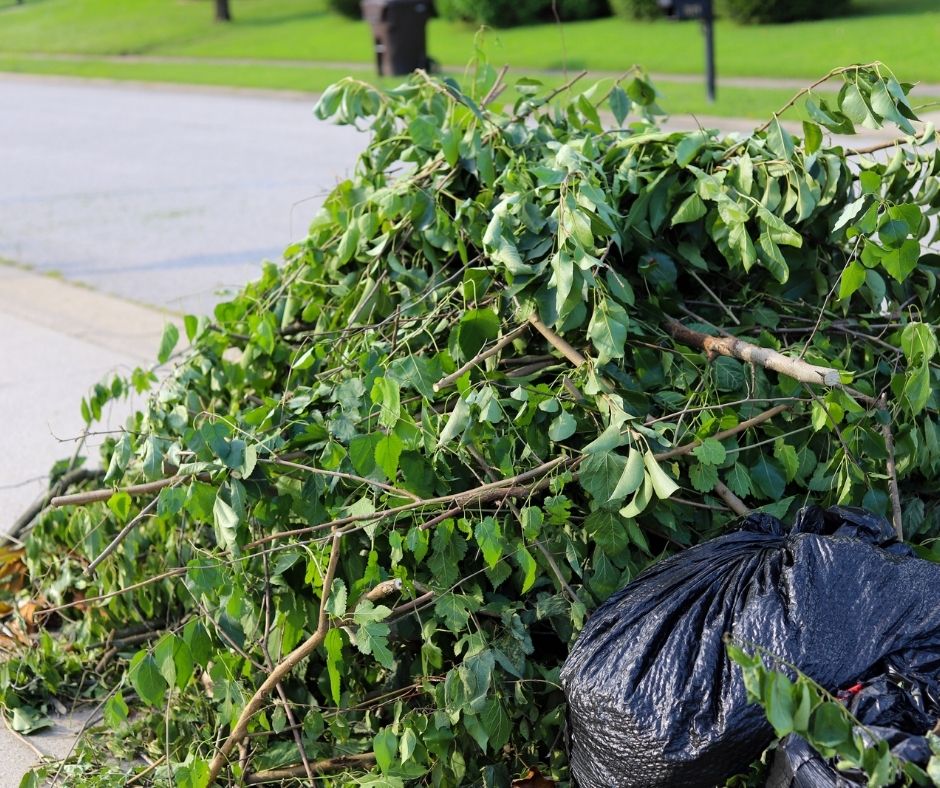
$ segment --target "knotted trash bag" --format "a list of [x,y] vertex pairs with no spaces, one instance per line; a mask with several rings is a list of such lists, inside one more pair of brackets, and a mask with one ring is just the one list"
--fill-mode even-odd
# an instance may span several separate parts
[[[924,734],[933,728],[940,716],[940,696],[936,676],[908,676],[892,671],[838,692],[838,697],[863,727],[857,730],[864,740],[876,737],[889,743],[893,756],[925,768],[932,754],[928,740]],[[784,738],[777,747],[765,788],[861,788],[869,783],[867,777],[856,770],[842,771],[835,769],[835,763],[824,758],[799,736],[791,735]]]
[[760,513],[743,519],[739,530],[687,550],[657,564],[601,605],[589,620],[562,669],[561,678],[568,702],[568,738],[572,775],[581,787],[612,786],[619,788],[713,788],[754,761],[775,737],[759,706],[748,703],[741,672],[727,659],[723,638],[727,632],[741,643],[755,643],[796,666],[832,692],[885,672],[889,666],[906,673],[936,677],[940,668],[940,566],[916,558],[908,547],[896,542],[886,520],[859,509],[806,507],[789,530],[777,519]]

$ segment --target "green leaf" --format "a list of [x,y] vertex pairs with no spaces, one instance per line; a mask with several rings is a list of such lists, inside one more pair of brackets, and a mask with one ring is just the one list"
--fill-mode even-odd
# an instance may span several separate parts
[[166,690],[168,686],[164,677],[161,673],[152,655],[146,651],[140,651],[131,659],[128,675],[129,679],[136,692],[143,702],[150,706],[159,707],[163,705]]
[[108,699],[104,706],[103,713],[104,721],[112,730],[116,730],[127,718],[129,714],[129,709],[125,701],[121,692],[117,692]]
[[857,260],[853,260],[846,268],[841,275],[838,297],[840,301],[850,298],[861,286],[865,282],[866,270]]
[[678,207],[674,213],[670,224],[673,226],[698,220],[707,214],[707,210],[706,205],[699,195],[693,192]]
[[343,638],[340,630],[334,627],[328,630],[323,641],[326,653],[326,662],[330,686],[331,698],[339,706],[341,699],[341,680],[345,667],[343,656]]
[[520,546],[513,554],[516,561],[523,573],[523,582],[521,588],[521,593],[526,594],[533,586],[537,576],[537,563],[529,551],[524,546]]
[[782,467],[787,482],[792,482],[796,477],[799,469],[800,463],[795,447],[788,444],[781,438],[777,438],[774,442],[774,456],[778,461]]
[[229,549],[238,548],[238,529],[240,522],[240,517],[233,507],[221,496],[223,491],[219,490],[214,503],[213,509],[214,525],[221,544]]
[[30,706],[19,706],[13,709],[10,725],[15,732],[23,734],[29,734],[54,725],[48,717],[37,710]]
[[562,410],[556,418],[552,422],[548,430],[549,437],[552,441],[559,442],[566,440],[574,434],[577,430],[577,420],[566,410]]
[[399,461],[403,448],[403,444],[400,438],[394,433],[389,433],[384,435],[376,442],[375,449],[375,461],[389,480],[394,480],[397,473]]
[[597,502],[601,503],[611,500],[627,464],[627,460],[621,455],[608,451],[589,454],[580,466],[579,481],[581,485]]
[[179,331],[176,325],[172,323],[167,323],[164,328],[158,352],[158,362],[161,364],[166,363],[169,359],[179,339]]
[[437,445],[439,449],[445,446],[464,431],[469,423],[470,413],[470,405],[461,397],[457,401],[440,435]]
[[694,131],[685,135],[675,148],[676,164],[680,167],[686,167],[696,158],[705,145],[708,135],[703,131]]
[[124,523],[128,521],[132,505],[132,500],[130,496],[127,492],[121,491],[111,495],[107,502],[108,508],[112,511],[119,522]]
[[598,364],[603,364],[612,359],[623,357],[629,319],[624,309],[618,303],[608,300],[604,300],[594,309],[588,328],[588,335],[598,353]]
[[697,463],[690,468],[689,474],[692,485],[697,491],[704,493],[711,492],[714,488],[718,481],[718,473],[717,469],[714,465]]
[[652,484],[653,489],[658,498],[663,499],[669,498],[673,494],[680,488],[677,483],[668,475],[663,470],[655,458],[651,451],[647,450],[644,456],[644,461],[645,467]]
[[380,405],[379,424],[392,430],[398,422],[401,414],[400,391],[398,383],[390,378],[379,377],[375,379],[371,393],[372,402]]
[[798,699],[797,705],[793,713],[793,730],[798,733],[804,733],[808,731],[810,716],[813,704],[813,698],[809,687],[805,680],[799,680],[795,694]]
[[494,517],[487,517],[477,523],[474,532],[474,536],[482,552],[486,564],[492,568],[499,562],[503,553],[503,537],[499,523]]
[[107,483],[120,479],[123,475],[130,462],[132,454],[132,448],[130,435],[125,432],[116,443],[112,453],[107,472],[104,478],[104,482]]
[[375,754],[376,762],[382,772],[388,772],[397,761],[397,757],[399,746],[398,738],[393,731],[391,727],[386,727],[375,736],[373,740],[373,751]]
[[407,763],[413,756],[417,747],[418,740],[414,731],[410,728],[406,728],[403,733],[399,744],[400,760],[402,764]]
[[366,435],[358,435],[349,442],[348,455],[356,473],[362,476],[368,476],[376,466],[375,453],[376,446],[382,437],[381,433],[370,433]]
[[823,134],[818,124],[804,121],[802,123],[804,135],[804,145],[806,152],[812,154],[819,150],[823,140]]
[[604,552],[613,557],[623,554],[629,545],[629,535],[622,519],[615,513],[605,509],[593,511],[585,520],[584,525],[588,534]]
[[631,103],[625,91],[617,84],[610,92],[609,101],[610,109],[619,127],[622,126],[624,120],[627,116],[629,112]]
[[479,714],[480,722],[487,732],[489,746],[493,752],[498,752],[509,740],[511,729],[511,721],[497,698],[488,698]]
[[693,455],[697,457],[702,463],[714,465],[720,465],[725,461],[726,451],[722,443],[718,440],[714,438],[706,438],[692,450]]
[[795,711],[793,693],[793,685],[789,678],[781,673],[771,672],[766,679],[764,700],[767,718],[773,727],[776,735],[781,738],[792,732],[794,728],[793,716]]
[[752,495],[750,476],[744,466],[736,461],[727,475],[725,483],[731,491],[741,498],[746,498]]
[[752,468],[751,473],[751,479],[756,491],[762,494],[765,499],[776,500],[782,497],[784,492],[786,481],[777,464],[762,456]]
[[924,409],[931,395],[931,378],[929,365],[926,360],[909,370],[906,375],[903,393],[912,413],[916,416]]
[[812,716],[810,727],[812,741],[826,747],[836,747],[851,738],[851,723],[846,714],[845,708],[834,702],[827,701],[822,703],[817,707]]
[[357,606],[352,619],[359,626],[355,633],[356,646],[361,653],[372,656],[383,666],[389,669],[393,669],[394,663],[393,656],[388,647],[389,626],[381,622],[391,614],[391,610],[383,605],[376,606],[368,600],[362,600]]
[[907,239],[897,248],[885,249],[880,256],[881,265],[889,275],[899,282],[904,282],[908,275],[916,268],[919,257],[920,248],[918,242],[912,239]]
[[907,325],[902,332],[901,339],[901,347],[904,354],[909,363],[916,363],[922,360],[930,361],[937,352],[938,346],[933,326],[919,322],[912,322]]
[[611,495],[609,500],[620,500],[633,493],[639,488],[644,478],[644,459],[640,452],[632,447],[628,453],[627,460],[622,473]]

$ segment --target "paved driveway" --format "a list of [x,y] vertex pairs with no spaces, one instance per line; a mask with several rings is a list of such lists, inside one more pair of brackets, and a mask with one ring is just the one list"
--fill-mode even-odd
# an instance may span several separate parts
[[268,96],[231,92],[0,76],[0,257],[62,275],[116,295],[182,311],[204,311],[214,305],[217,288],[240,285],[253,276],[261,259],[276,258],[289,242],[303,237],[308,223],[326,191],[349,173],[367,137],[351,129],[317,121],[312,114],[312,96]]

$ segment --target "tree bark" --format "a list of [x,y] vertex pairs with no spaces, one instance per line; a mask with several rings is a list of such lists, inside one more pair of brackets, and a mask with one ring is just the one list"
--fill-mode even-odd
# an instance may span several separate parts
[[231,14],[229,4],[229,0],[215,0],[215,20],[221,22],[231,21]]

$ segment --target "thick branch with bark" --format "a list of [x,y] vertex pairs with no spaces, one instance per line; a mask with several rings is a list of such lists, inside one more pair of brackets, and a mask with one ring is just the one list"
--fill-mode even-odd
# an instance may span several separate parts
[[663,324],[666,330],[676,341],[705,351],[710,358],[719,355],[735,358],[746,363],[754,364],[774,371],[801,382],[832,387],[840,385],[841,379],[839,370],[810,364],[799,359],[791,358],[771,349],[761,347],[734,337],[713,337],[689,328],[672,318],[666,318]]

